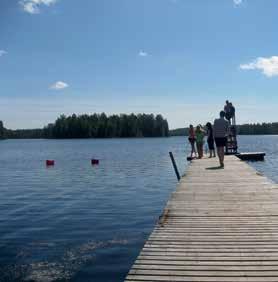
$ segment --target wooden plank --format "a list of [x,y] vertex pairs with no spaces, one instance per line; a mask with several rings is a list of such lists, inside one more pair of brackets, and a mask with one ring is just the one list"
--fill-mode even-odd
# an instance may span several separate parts
[[168,260],[195,261],[218,261],[222,262],[227,261],[232,261],[237,263],[241,263],[243,261],[273,261],[277,262],[278,260],[278,256],[274,257],[262,256],[257,256],[253,255],[244,257],[242,256],[234,257],[224,256],[222,255],[217,257],[192,255],[190,256],[179,256],[169,255],[165,256],[159,255],[148,255],[140,254],[137,259],[146,260],[157,260],[157,259],[170,261]]
[[278,259],[278,255],[277,251],[275,252],[267,251],[259,252],[255,249],[254,251],[244,252],[239,252],[241,251],[235,252],[227,252],[220,251],[214,252],[210,251],[204,252],[206,251],[186,251],[188,252],[181,251],[169,250],[165,251],[159,250],[151,250],[147,250],[145,249],[141,251],[141,255],[144,256],[165,256],[166,258],[177,257],[187,258],[191,258],[195,257],[196,258],[209,257],[210,259],[215,258],[223,259],[228,258],[226,259],[231,258],[236,260],[239,258],[251,258],[253,259],[255,257],[261,259],[259,258],[265,257],[269,258]]
[[207,169],[216,165],[216,159],[206,159],[193,161],[189,167],[186,176],[182,178],[175,191],[171,196],[161,217],[126,278],[126,281],[181,281],[218,282],[252,281],[256,282],[271,281],[278,281],[278,185],[273,183],[260,173],[257,172],[247,164],[232,156],[225,158],[225,169],[219,170],[213,170]]
[[171,265],[178,266],[199,266],[216,267],[220,266],[229,267],[234,266],[239,267],[239,266],[243,267],[244,266],[248,267],[253,266],[259,268],[263,266],[278,267],[278,261],[270,261],[272,260],[266,261],[222,261],[200,260],[195,260],[197,261],[191,260],[192,261],[186,260],[163,260],[159,258],[157,258],[153,260],[149,259],[144,260],[138,259],[136,260],[134,265],[140,264],[145,265],[157,265],[161,266],[165,265],[167,266]]
[[258,271],[241,271],[237,269],[238,270],[220,270],[216,271],[212,270],[208,271],[209,270],[200,270],[196,271],[190,270],[172,270],[166,269],[168,270],[142,269],[132,269],[129,274],[132,275],[153,275],[174,276],[189,276],[194,277],[198,276],[215,277],[228,277],[226,276],[233,277],[242,277],[247,276],[254,277],[278,277],[278,271],[276,270],[262,271],[256,270]]
[[231,282],[251,282],[249,281],[256,282],[276,282],[278,281],[278,277],[245,277],[247,276],[241,277],[210,277],[198,276],[194,277],[186,276],[175,276],[143,275],[128,275],[126,279],[126,281],[152,281],[152,282],[156,281],[165,282],[163,281],[178,282]]
[[266,265],[268,266],[260,265],[205,265],[175,265],[163,264],[162,265],[160,261],[152,261],[152,263],[151,264],[147,264],[135,263],[133,266],[133,270],[172,270],[193,271],[272,271],[276,269],[277,272],[277,270],[278,264],[274,265]]

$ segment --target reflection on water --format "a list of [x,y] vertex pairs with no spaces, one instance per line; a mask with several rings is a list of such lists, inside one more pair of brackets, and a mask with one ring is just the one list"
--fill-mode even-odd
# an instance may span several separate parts
[[[173,152],[182,175],[186,168],[186,156],[189,149],[186,138],[182,137],[169,138],[90,140],[7,140],[0,143],[0,189],[1,193],[0,204],[0,281],[122,281],[156,222],[170,194],[176,186],[175,175],[168,154],[169,150]],[[239,141],[241,151],[265,151],[267,155],[265,162],[251,164],[257,169],[270,177],[273,181],[278,182],[278,161],[276,157],[278,153],[277,136],[240,136]],[[55,159],[55,166],[50,168],[45,167],[45,159]],[[90,161],[94,157],[100,159],[100,166],[91,166]]]
[[[60,259],[59,261],[53,262],[46,262],[48,261],[33,263],[26,267],[26,275],[25,279],[26,281],[30,280],[46,282],[61,279],[59,280],[72,278],[77,271],[82,268],[82,265],[85,265],[87,261],[92,261],[95,255],[94,254],[96,249],[105,248],[111,248],[114,246],[127,245],[129,241],[125,240],[110,240],[102,242],[94,242],[92,241],[82,245],[65,251],[64,255]],[[33,250],[27,250],[28,252]],[[35,245],[31,247],[36,247]]]
[[68,280],[72,278],[78,270],[89,261],[93,261],[95,256],[95,252],[97,249],[112,248],[116,246],[126,245],[130,243],[126,240],[115,239],[102,242],[89,241],[88,243],[78,246],[73,247],[70,249],[65,249],[65,253],[55,261],[39,261],[28,264],[23,263],[36,253],[45,251],[55,252],[55,245],[44,242],[34,242],[22,248],[22,250],[18,253],[17,258],[22,264],[11,265],[1,270],[1,279],[5,281],[21,277],[25,281],[42,281],[44,282],[60,280]]

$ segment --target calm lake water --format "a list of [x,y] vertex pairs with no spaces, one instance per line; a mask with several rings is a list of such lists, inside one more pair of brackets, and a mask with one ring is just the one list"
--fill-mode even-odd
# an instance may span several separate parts
[[[8,140],[0,142],[0,277],[0,281],[82,281],[112,282],[123,281],[125,276],[154,226],[177,182],[168,154],[169,150],[174,153],[180,172],[184,173],[187,165],[186,158],[189,148],[186,137],[164,138],[85,140]],[[278,182],[278,136],[239,136],[240,151],[264,151],[267,155],[265,162],[251,163],[255,168],[264,173],[275,182]],[[45,168],[45,159],[56,159],[55,167]],[[92,157],[100,159],[100,165],[92,167],[90,161]]]

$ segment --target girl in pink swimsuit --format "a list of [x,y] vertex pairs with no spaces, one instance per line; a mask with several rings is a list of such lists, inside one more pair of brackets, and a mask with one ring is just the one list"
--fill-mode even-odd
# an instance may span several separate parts
[[195,147],[196,140],[195,131],[193,125],[190,125],[189,130],[189,135],[188,139],[191,145],[191,157],[190,155],[191,159],[193,156],[193,152],[195,155],[196,158],[197,156],[197,155]]

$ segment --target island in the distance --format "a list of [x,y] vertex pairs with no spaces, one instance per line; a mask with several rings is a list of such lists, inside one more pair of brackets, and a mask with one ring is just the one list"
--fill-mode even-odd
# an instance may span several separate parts
[[[84,114],[80,115],[73,114],[69,116],[62,115],[52,124],[50,124],[41,129],[21,129],[15,130],[5,129],[2,122],[0,125],[0,137],[9,139],[30,138],[55,138],[59,139],[76,138],[120,138],[143,137],[169,137],[169,129],[167,120],[161,115],[145,114],[128,114],[112,115],[108,116],[104,113],[99,114],[95,113],[91,115]],[[2,126],[2,132],[1,129],[1,124]]]

